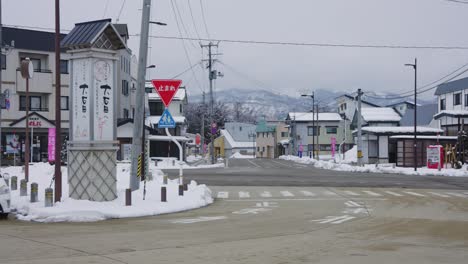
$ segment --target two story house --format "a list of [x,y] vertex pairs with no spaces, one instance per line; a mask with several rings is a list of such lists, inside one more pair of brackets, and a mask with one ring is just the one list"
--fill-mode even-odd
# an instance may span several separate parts
[[[357,99],[356,97],[346,94],[345,94],[335,98],[337,106],[338,106],[338,113],[342,116],[348,120],[352,120],[353,117],[357,108],[357,103],[358,105]],[[361,107],[364,108],[376,108],[381,106],[365,100],[361,100]]]
[[271,158],[269,159],[277,158],[281,155],[286,154],[286,149],[289,145],[289,131],[288,127],[284,121],[270,121],[262,120],[257,123],[256,129],[256,158]]

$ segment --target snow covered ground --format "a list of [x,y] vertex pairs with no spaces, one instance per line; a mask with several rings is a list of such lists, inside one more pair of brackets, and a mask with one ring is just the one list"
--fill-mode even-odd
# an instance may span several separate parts
[[229,158],[234,159],[252,159],[255,157],[252,155],[244,155],[238,152],[236,152],[229,157]]
[[[54,186],[52,179],[55,168],[47,163],[36,163],[30,166],[30,179],[28,185],[28,196],[19,197],[19,184],[24,175],[20,167],[9,167],[2,169],[2,173],[7,173],[11,176],[18,176],[18,190],[11,192],[11,207],[17,211],[17,218],[21,220],[44,222],[85,222],[96,221],[114,218],[119,218],[149,216],[176,212],[198,208],[211,204],[213,200],[210,189],[205,185],[199,185],[193,181],[189,184],[188,191],[184,192],[184,196],[178,196],[178,179],[169,180],[167,186],[167,202],[160,202],[160,190],[163,185],[163,175],[162,171],[150,165],[154,179],[146,183],[146,199],[143,201],[143,181],[140,188],[132,193],[132,206],[125,206],[125,190],[129,185],[130,163],[118,163],[117,168],[117,183],[118,199],[108,202],[96,202],[72,199],[68,197],[68,191],[67,170],[64,166],[62,170],[63,192],[62,201],[49,208],[44,207],[44,196],[45,188]],[[29,203],[30,184],[34,182],[39,184],[39,203]]]
[[[388,164],[381,164],[376,166],[375,164],[369,164],[362,167],[350,165],[345,162],[339,163],[338,161],[328,160],[317,160],[306,157],[300,158],[296,156],[280,156],[278,159],[289,160],[299,163],[306,164],[311,164],[317,168],[333,170],[338,171],[359,172],[368,173],[389,173],[411,175],[439,176],[447,176],[464,177],[468,177],[468,168],[466,165],[461,169],[442,169],[440,172],[436,169],[420,168],[415,172],[413,168],[394,167]],[[354,159],[353,158],[350,154],[350,159]]]

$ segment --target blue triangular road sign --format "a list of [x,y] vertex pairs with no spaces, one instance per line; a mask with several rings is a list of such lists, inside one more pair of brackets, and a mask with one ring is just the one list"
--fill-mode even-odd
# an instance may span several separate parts
[[173,118],[168,109],[165,109],[158,123],[158,128],[175,128],[176,126],[175,120]]

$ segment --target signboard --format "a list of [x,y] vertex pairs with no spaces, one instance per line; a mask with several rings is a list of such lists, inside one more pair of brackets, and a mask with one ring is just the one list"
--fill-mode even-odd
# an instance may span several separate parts
[[72,118],[72,130],[73,136],[72,140],[77,141],[87,141],[91,140],[90,133],[90,112],[91,90],[92,87],[91,82],[91,67],[92,59],[74,59],[72,62],[72,76],[71,84],[72,100],[71,104]]
[[427,167],[431,169],[438,169],[440,165],[440,168],[443,168],[443,147],[439,145],[432,145],[427,147]]
[[40,117],[34,116],[30,116],[28,122],[29,127],[39,128],[42,127],[42,123],[40,119],[38,118]]
[[180,86],[182,81],[180,80],[152,80],[152,83],[155,89],[158,93],[161,98],[161,99],[166,107],[170,107],[169,106],[173,98]]
[[48,131],[48,161],[51,162],[55,161],[55,153],[56,135],[56,129],[54,128],[49,128]]
[[336,139],[335,137],[331,137],[331,154],[333,159],[335,157],[336,143]]
[[165,110],[162,115],[158,123],[158,128],[175,128],[176,126],[176,124],[173,118],[168,110],[169,109],[165,109]]
[[195,139],[195,144],[199,146],[201,143],[201,135],[198,133],[197,132]]
[[94,95],[93,93],[94,101],[94,140],[114,140],[114,124],[113,120],[114,110],[114,93],[113,80],[114,82],[113,73],[113,64],[112,60],[96,59],[93,66],[94,80]]
[[19,152],[20,147],[19,136],[16,134],[7,134],[6,137],[6,152],[9,154],[18,154]]
[[122,144],[122,159],[125,160],[131,160],[131,156],[132,144]]

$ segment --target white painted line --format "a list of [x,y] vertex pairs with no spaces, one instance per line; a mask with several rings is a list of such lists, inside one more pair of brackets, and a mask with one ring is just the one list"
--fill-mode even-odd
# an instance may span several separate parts
[[239,198],[250,198],[250,193],[248,192],[243,191],[239,191]]
[[446,198],[450,198],[450,196],[448,195],[438,193],[434,192],[427,192],[429,193],[436,196]]
[[308,191],[299,191],[305,196],[316,196],[316,194],[312,192]]
[[289,167],[293,167],[293,166],[288,164],[284,164],[278,161],[273,160],[269,160],[272,162],[285,166]]
[[229,198],[229,192],[223,191],[219,192],[218,191],[217,198],[225,199]]
[[347,217],[337,221],[331,222],[331,224],[339,224],[353,219],[357,217],[351,216],[347,216]]
[[394,196],[399,197],[403,196],[404,195],[391,191],[385,191],[386,193]]
[[[349,199],[347,198],[335,197],[337,198],[274,198],[260,199],[244,199],[226,200],[224,201],[233,202],[248,202],[269,201],[341,201]],[[385,198],[359,198],[359,200],[374,201],[386,201],[389,199]]]
[[261,207],[262,208],[248,208],[242,209],[238,211],[232,212],[234,214],[258,214],[262,212],[270,211],[273,210],[269,208],[265,208]]
[[468,196],[463,195],[465,194],[460,193],[450,192],[446,192],[446,194],[447,194],[458,197],[466,198]]
[[353,196],[359,196],[359,194],[351,191],[343,191],[345,194]]
[[345,204],[346,206],[351,207],[361,207],[361,205],[353,201],[347,201]]
[[226,219],[227,218],[226,216],[222,216],[206,217],[200,216],[202,217],[192,218],[178,219],[170,220],[171,223],[180,224],[189,224],[193,223],[210,221]]
[[405,191],[403,192],[414,196],[422,197],[425,197],[425,195],[410,191]]
[[294,196],[291,192],[287,191],[280,191],[281,195],[283,195],[285,197],[294,197]]
[[382,195],[372,191],[363,191],[363,192],[368,194],[372,196],[377,196],[375,197],[379,196],[383,196]]
[[267,197],[272,197],[271,193],[269,191],[265,191],[261,193],[260,196],[262,197],[269,198]]
[[323,194],[328,195],[335,196],[339,195],[331,191],[323,191]]
[[246,159],[248,162],[252,164],[258,168],[261,168],[261,166],[255,163],[248,159]]

